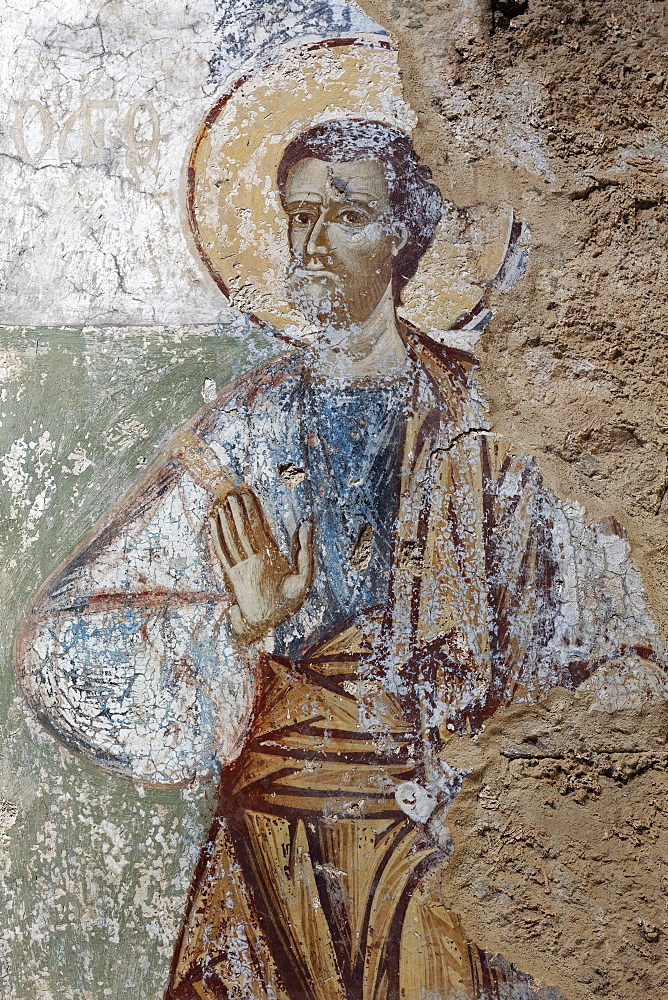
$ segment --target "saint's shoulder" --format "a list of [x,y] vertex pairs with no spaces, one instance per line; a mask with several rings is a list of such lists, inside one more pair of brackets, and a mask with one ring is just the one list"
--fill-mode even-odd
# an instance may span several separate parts
[[225,414],[253,411],[265,408],[274,408],[288,397],[300,383],[305,364],[303,351],[294,350],[271,358],[245,373],[221,389],[215,399],[200,410],[192,420],[192,430],[196,434],[206,437]]

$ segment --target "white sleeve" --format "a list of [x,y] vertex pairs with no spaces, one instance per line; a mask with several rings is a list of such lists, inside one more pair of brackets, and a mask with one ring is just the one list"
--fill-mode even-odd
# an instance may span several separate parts
[[231,642],[226,613],[228,603],[222,575],[210,553],[206,519],[212,496],[190,473],[171,460],[114,513],[113,521],[86,543],[45,586],[33,605],[19,643],[19,673],[30,703],[45,725],[64,743],[100,765],[135,779],[162,784],[184,784],[197,772],[230,762],[237,754],[249,720],[253,697],[253,663],[243,658]]

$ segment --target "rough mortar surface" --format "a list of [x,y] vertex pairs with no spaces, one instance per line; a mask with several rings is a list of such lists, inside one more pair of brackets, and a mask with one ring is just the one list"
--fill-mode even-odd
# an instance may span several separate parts
[[668,355],[666,348],[666,237],[668,14],[665,3],[649,0],[639,8],[622,0],[509,3],[472,0],[455,4],[366,0],[362,6],[390,31],[398,46],[407,100],[420,116],[414,142],[446,195],[459,205],[485,201],[512,204],[531,230],[530,265],[525,279],[497,303],[497,314],[479,346],[483,382],[491,401],[494,426],[537,456],[543,471],[557,492],[584,502],[592,520],[612,514],[626,526],[660,628],[668,635],[668,593],[663,583],[668,569],[666,486]]
[[[443,190],[459,205],[485,201],[512,204],[531,229],[531,253],[527,277],[505,298],[478,346],[494,426],[534,454],[554,491],[583,503],[588,521],[612,515],[625,525],[658,628],[668,635],[667,543],[668,352],[666,348],[667,204],[668,9],[662,1],[633,5],[615,0],[511,3],[470,0],[458,4],[365,0],[362,6],[389,30],[399,47],[406,98],[420,117],[415,142]],[[448,818],[457,847],[441,888],[480,942],[574,999],[634,1000],[667,992],[665,866],[668,805],[665,707],[641,713],[591,714],[585,698],[556,693],[542,707],[501,712],[476,742],[464,738],[452,751],[452,761],[474,768]]]
[[665,704],[647,711],[607,713],[593,712],[588,697],[555,690],[541,707],[502,710],[478,738],[454,737],[449,748],[452,762],[472,770],[447,818],[456,849],[441,878],[440,890],[461,913],[473,936],[543,982],[560,987],[571,1000],[595,997],[629,1000],[645,996],[661,996],[668,988],[668,964],[665,947],[668,829],[668,711]]

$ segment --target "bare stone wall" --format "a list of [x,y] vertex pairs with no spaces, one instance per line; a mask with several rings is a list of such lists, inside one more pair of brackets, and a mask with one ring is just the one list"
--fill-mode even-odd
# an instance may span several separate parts
[[666,892],[668,888],[668,752],[664,742],[668,721],[665,705],[648,711],[605,714],[593,711],[588,697],[555,690],[541,706],[502,709],[479,738],[455,738],[449,748],[452,761],[473,771],[448,816],[458,846],[445,871],[435,880],[444,900],[459,910],[472,937],[573,1000],[635,1000],[665,996],[668,986],[665,937]]
[[496,304],[497,312],[478,347],[495,428],[536,455],[547,480],[559,495],[583,502],[591,521],[614,515],[626,528],[659,628],[668,635],[666,456],[668,424],[668,353],[666,349],[667,205],[668,6],[664,2],[500,0],[463,0],[451,3],[386,0],[364,0],[363,9],[389,30],[399,48],[406,98],[420,116],[414,142],[446,195],[456,203],[501,202],[512,204],[532,230],[528,276]]
[[[446,195],[456,203],[511,203],[532,230],[527,277],[495,303],[496,314],[477,347],[494,427],[533,454],[556,494],[584,504],[588,521],[612,517],[625,526],[659,631],[668,635],[667,455],[668,436],[667,175],[668,5],[662,2],[469,0],[452,3],[364,0],[363,8],[387,28],[398,45],[407,101],[420,113],[415,144]],[[575,1000],[663,997],[668,981],[666,958],[666,733],[664,708],[601,715],[583,696],[555,692],[543,706],[501,711],[480,737],[452,737],[449,762],[472,770],[448,817],[456,852],[437,882],[444,901],[458,910],[474,940]]]

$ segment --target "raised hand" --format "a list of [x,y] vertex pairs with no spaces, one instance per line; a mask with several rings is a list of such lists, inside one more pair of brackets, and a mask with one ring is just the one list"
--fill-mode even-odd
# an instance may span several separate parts
[[241,486],[214,503],[208,519],[213,547],[222,566],[228,586],[235,600],[230,612],[231,626],[238,639],[245,643],[255,641],[296,612],[305,599],[312,581],[314,568],[313,529],[311,522],[303,522],[294,534],[291,558],[287,558],[281,550],[255,493],[248,486]]

